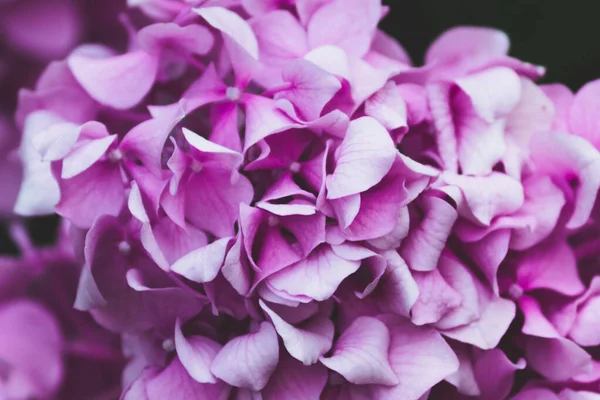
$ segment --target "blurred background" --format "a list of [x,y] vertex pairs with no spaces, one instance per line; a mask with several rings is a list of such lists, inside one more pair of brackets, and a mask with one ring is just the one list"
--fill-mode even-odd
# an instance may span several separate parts
[[505,31],[511,39],[511,55],[520,59],[547,67],[547,74],[543,82],[562,82],[575,90],[586,82],[600,77],[600,0],[414,0],[410,1],[394,0],[384,0],[385,5],[391,6],[391,11],[382,23],[382,28],[400,41],[410,54],[415,64],[421,64],[427,46],[444,30],[457,25],[468,25],[489,26]]

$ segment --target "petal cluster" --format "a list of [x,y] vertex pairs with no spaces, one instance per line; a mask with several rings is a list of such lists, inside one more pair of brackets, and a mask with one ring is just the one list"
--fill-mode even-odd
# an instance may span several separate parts
[[[458,27],[443,33],[428,49],[424,65],[414,66],[402,47],[377,27],[389,9],[378,0],[128,0],[128,17],[122,17],[128,36],[119,43],[77,45],[63,60],[49,64],[33,89],[21,91],[16,116],[23,133],[20,151],[24,176],[14,210],[23,216],[56,213],[71,224],[80,273],[74,307],[120,338],[127,363],[122,373],[122,400],[197,399],[371,399],[380,400],[461,399],[600,399],[598,364],[600,288],[597,193],[600,187],[599,82],[591,82],[575,93],[560,84],[537,85],[545,69],[508,56],[509,40],[504,33],[488,28]],[[31,303],[0,304],[0,325],[10,325],[6,359],[18,368],[26,355],[11,353],[26,336],[17,327],[36,317],[45,328],[40,353],[50,366],[56,359],[61,336],[54,320]],[[45,379],[29,384],[32,396],[50,396],[59,384],[60,367],[44,369]],[[37,372],[24,364],[17,377],[23,386]]]

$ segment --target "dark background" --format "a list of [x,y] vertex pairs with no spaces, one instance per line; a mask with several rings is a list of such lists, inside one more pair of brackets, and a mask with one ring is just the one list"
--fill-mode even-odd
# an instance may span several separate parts
[[427,46],[444,30],[457,25],[468,25],[489,26],[505,31],[511,39],[511,55],[528,62],[545,66],[548,70],[543,82],[562,82],[575,90],[586,82],[600,77],[600,0],[384,0],[385,4],[391,7],[391,11],[382,23],[383,30],[398,39],[410,54],[415,64],[420,65]]

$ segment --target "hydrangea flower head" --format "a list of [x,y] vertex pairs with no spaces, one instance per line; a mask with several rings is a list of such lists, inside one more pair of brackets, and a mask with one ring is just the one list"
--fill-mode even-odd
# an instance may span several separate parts
[[[597,194],[600,184],[597,96],[600,86],[592,81],[575,94],[562,85],[537,85],[545,69],[510,57],[505,33],[481,27],[459,27],[442,34],[428,49],[423,66],[414,66],[402,47],[377,27],[388,10],[379,0],[146,0],[129,2],[122,45],[81,44],[46,68],[33,89],[21,91],[15,120],[23,133],[20,150],[24,176],[14,210],[23,216],[58,213],[71,227],[79,275],[74,307],[104,329],[103,334],[120,338],[123,358],[122,400],[197,399],[376,399],[590,399],[600,397],[597,354],[598,256]],[[46,325],[42,353],[50,365],[39,382],[29,382],[37,372],[10,345],[5,356],[19,372],[7,387],[26,387],[33,395],[52,397],[61,382],[59,325],[36,304],[20,301],[0,308],[0,323],[16,327],[7,340],[21,341],[20,320],[36,313]]]

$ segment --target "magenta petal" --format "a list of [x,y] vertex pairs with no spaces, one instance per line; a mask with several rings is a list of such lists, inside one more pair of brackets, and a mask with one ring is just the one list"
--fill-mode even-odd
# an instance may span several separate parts
[[501,400],[506,399],[512,388],[514,379],[515,372],[525,367],[525,363],[522,359],[514,365],[500,349],[493,349],[482,354],[477,361],[475,365],[475,376],[481,391],[482,398],[488,400]]
[[305,296],[318,301],[323,301],[330,298],[344,279],[356,271],[360,267],[360,262],[356,261],[348,261],[336,255],[329,246],[321,246],[314,250],[307,258],[280,271],[267,278],[270,285],[291,295],[296,295]]
[[277,335],[273,325],[267,322],[262,322],[259,329],[256,333],[252,333],[232,339],[221,349],[212,362],[211,371],[215,376],[233,386],[252,389],[257,391],[263,389],[267,384],[277,365],[279,357],[279,348]]
[[158,69],[158,59],[143,51],[136,51],[122,55],[104,58],[91,57],[76,53],[69,57],[68,61],[70,69],[77,80],[84,88],[90,96],[102,104],[119,109],[128,109],[139,103],[150,90],[154,83]]
[[199,335],[191,336],[186,338],[182,332],[179,320],[178,319],[175,329],[175,344],[178,357],[184,367],[193,379],[200,383],[216,383],[217,381],[211,372],[210,367],[214,358],[221,349],[222,345],[208,338]]
[[417,400],[436,384],[458,370],[459,364],[457,357],[441,335],[431,328],[416,327],[408,320],[387,315],[382,318],[390,332],[389,363],[401,384],[392,387],[378,386],[373,387],[374,400],[394,400],[398,399]]
[[333,174],[327,177],[327,199],[334,199],[362,192],[378,184],[390,170],[397,156],[397,152],[389,134],[385,128],[373,118],[363,117],[351,122],[345,137],[337,152],[336,161],[336,167]]
[[212,243],[194,250],[175,261],[171,267],[171,270],[179,274],[192,281],[200,283],[209,282],[215,279],[223,264],[228,247],[231,242],[231,238],[223,238]]
[[137,125],[128,132],[123,138],[119,147],[125,155],[137,159],[147,168],[157,176],[160,176],[163,148],[171,132],[175,126],[184,116],[182,110],[176,109],[172,113],[166,114],[159,117],[150,119]]
[[330,369],[339,373],[352,383],[360,385],[371,384],[393,386],[400,383],[388,361],[389,332],[385,324],[373,317],[359,317],[345,330],[337,341],[332,355],[328,357],[321,357],[321,362]]
[[526,291],[538,289],[549,289],[568,296],[573,296],[582,293],[585,288],[578,274],[577,263],[573,250],[565,240],[555,239],[550,239],[525,253],[519,261],[517,265],[517,282],[520,287]]
[[68,219],[75,225],[82,228],[89,228],[97,217],[104,215],[118,216],[123,206],[125,198],[125,190],[119,166],[107,161],[99,161],[85,171],[70,179],[61,179],[59,183],[61,192],[60,202],[56,205],[56,212]]
[[245,95],[244,99],[246,115],[246,134],[244,146],[245,152],[252,146],[256,144],[261,140],[272,134],[280,132],[293,126],[294,122],[276,107],[276,102],[271,99],[254,95]]
[[555,393],[548,389],[542,388],[529,388],[519,392],[516,396],[512,397],[511,400],[561,400]]
[[328,351],[331,347],[334,334],[334,327],[332,322],[329,318],[317,317],[312,319],[296,327],[288,323],[267,306],[262,300],[259,300],[260,306],[267,315],[269,316],[279,335],[283,340],[285,347],[291,356],[300,361],[305,365],[311,365],[316,363],[320,357]]
[[590,371],[592,367],[591,356],[583,349],[568,339],[560,338],[555,338],[557,339],[529,337],[526,347],[526,356],[529,366],[546,378],[551,381],[562,381],[567,380],[574,376]]
[[291,400],[295,399],[312,400],[316,400],[321,398],[321,394],[327,382],[328,372],[326,368],[319,364],[308,366],[303,365],[295,359],[283,352],[280,357],[278,367],[272,376],[268,384],[261,393],[264,399],[272,399]]

